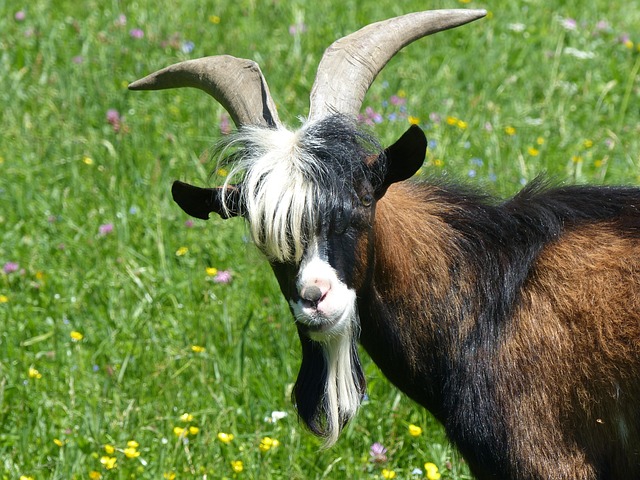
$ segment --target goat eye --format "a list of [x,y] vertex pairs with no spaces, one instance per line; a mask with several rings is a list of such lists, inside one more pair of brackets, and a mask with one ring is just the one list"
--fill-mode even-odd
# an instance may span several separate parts
[[373,196],[370,194],[364,194],[360,199],[361,203],[364,207],[368,207],[372,205],[373,201]]

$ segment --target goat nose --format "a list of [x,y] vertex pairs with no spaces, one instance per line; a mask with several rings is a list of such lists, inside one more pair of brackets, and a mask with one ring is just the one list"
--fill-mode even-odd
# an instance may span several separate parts
[[300,295],[303,300],[313,303],[317,303],[323,296],[323,291],[319,287],[315,285],[310,286],[306,287],[302,290]]

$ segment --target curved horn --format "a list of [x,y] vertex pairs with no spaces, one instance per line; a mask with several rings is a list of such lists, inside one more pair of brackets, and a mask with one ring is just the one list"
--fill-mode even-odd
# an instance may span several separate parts
[[325,52],[320,63],[311,94],[309,120],[318,119],[333,113],[339,113],[356,116],[359,112],[365,95],[372,82],[384,66],[397,52],[410,43],[425,36],[468,23],[486,15],[486,10],[474,10],[454,9],[417,12],[371,24],[333,43]]
[[130,84],[128,88],[132,90],[155,90],[185,87],[199,88],[214,97],[229,113],[237,127],[245,125],[260,125],[274,128],[280,126],[276,108],[271,96],[265,79],[257,63],[251,60],[241,59],[226,55],[220,55],[185,61],[172,65],[145,77]]

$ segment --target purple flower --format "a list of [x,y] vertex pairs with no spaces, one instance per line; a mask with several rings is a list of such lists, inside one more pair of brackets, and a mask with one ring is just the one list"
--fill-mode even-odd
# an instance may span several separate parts
[[109,109],[107,112],[106,117],[108,122],[113,125],[115,123],[119,123],[120,121],[120,115],[118,111],[114,109]]
[[117,26],[122,26],[126,25],[127,21],[126,15],[122,14],[121,13],[115,21],[114,20],[114,25]]
[[376,442],[370,446],[370,454],[372,462],[381,463],[386,462],[387,458],[386,454],[387,450],[383,445],[378,442]]
[[120,131],[121,127],[121,117],[119,113],[116,109],[109,109],[106,114],[106,118],[108,123],[112,125],[113,128],[116,133]]
[[188,228],[192,228],[194,226],[194,222],[191,220],[189,219],[185,221],[185,227]]
[[75,55],[72,59],[72,62],[76,64],[82,64],[84,61],[84,57],[80,55],[76,56]]
[[26,18],[26,12],[23,10],[19,10],[21,11],[16,12],[14,16],[14,19],[19,22],[21,22],[25,20]]
[[19,270],[19,264],[15,262],[6,262],[3,268],[4,273],[7,274],[13,273]]
[[227,135],[231,133],[232,129],[230,121],[230,117],[226,114],[222,114],[220,120],[220,131],[223,135]]
[[99,228],[99,235],[104,236],[108,235],[108,234],[112,233],[112,232],[114,228],[113,224],[109,223],[98,226],[100,227]]
[[297,24],[290,25],[289,30],[290,35],[295,36],[293,35],[301,34],[306,32],[306,25],[303,23],[295,23]]
[[398,96],[397,95],[393,95],[390,99],[391,104],[394,105],[403,105],[406,103],[406,99]]
[[563,27],[568,30],[576,30],[577,26],[577,23],[575,19],[571,18],[565,18],[567,19],[563,19],[562,24]]
[[213,280],[216,283],[223,283],[225,284],[230,282],[231,280],[231,274],[228,270],[224,270],[222,271],[218,271]]
[[183,53],[188,54],[192,52],[194,50],[195,46],[194,42],[190,41],[186,41],[182,43],[181,50]]
[[144,36],[144,31],[138,28],[136,28],[129,31],[131,37],[137,39],[142,39]]

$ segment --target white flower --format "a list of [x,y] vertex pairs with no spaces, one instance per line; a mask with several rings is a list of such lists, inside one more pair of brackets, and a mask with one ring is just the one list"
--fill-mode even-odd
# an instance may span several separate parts
[[270,423],[275,423],[280,420],[284,418],[288,415],[287,412],[281,411],[273,411],[270,416],[266,417],[265,418],[265,422]]
[[581,59],[590,59],[595,57],[595,53],[593,52],[584,51],[576,49],[572,47],[568,47],[563,50],[565,54],[573,56],[576,58]]

